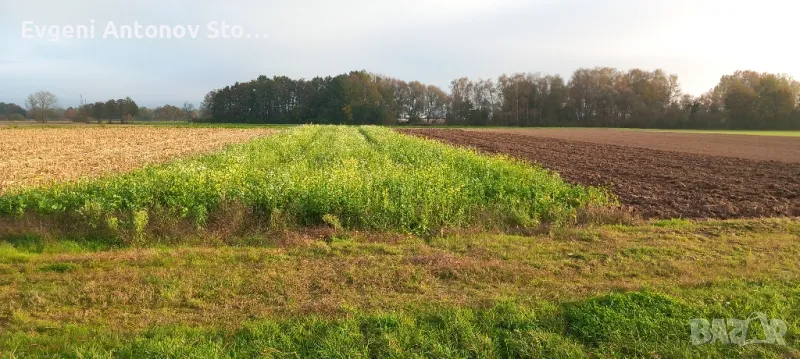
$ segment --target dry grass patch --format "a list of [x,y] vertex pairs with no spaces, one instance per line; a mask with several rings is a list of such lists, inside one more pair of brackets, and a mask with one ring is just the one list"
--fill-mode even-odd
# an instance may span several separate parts
[[205,153],[220,149],[227,145],[246,141],[259,136],[270,134],[272,130],[262,129],[200,128],[132,127],[109,127],[19,128],[0,128],[0,151],[3,155],[0,161],[0,193],[15,189],[34,186],[42,186],[57,182],[77,180],[83,178],[92,178],[131,170],[146,165],[165,162],[176,157]]

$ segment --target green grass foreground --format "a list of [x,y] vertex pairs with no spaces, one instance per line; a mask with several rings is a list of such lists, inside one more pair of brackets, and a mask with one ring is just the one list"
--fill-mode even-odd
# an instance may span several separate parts
[[[81,224],[106,232],[146,232],[149,227],[177,227],[170,220],[191,221],[201,228],[219,213],[244,208],[237,218],[254,218],[257,225],[300,227],[326,224],[334,227],[422,234],[446,228],[485,226],[504,228],[530,228],[545,223],[558,225],[574,222],[581,209],[613,204],[614,200],[603,190],[567,184],[557,174],[508,158],[483,156],[472,151],[399,134],[389,129],[376,127],[301,126],[285,130],[275,135],[234,146],[220,153],[175,162],[104,179],[23,191],[0,196],[0,217],[12,218],[29,215],[60,216],[73,227]],[[217,221],[216,225],[228,225],[236,221],[227,218]]]
[[[743,220],[739,221],[666,221],[634,226],[607,226],[557,229],[550,233],[531,236],[493,234],[460,234],[426,239],[414,236],[371,236],[360,232],[326,241],[300,235],[257,247],[188,247],[110,248],[101,243],[76,242],[28,236],[0,240],[0,357],[107,358],[402,358],[734,358],[738,357],[793,358],[800,356],[800,266],[796,259],[800,249],[800,222],[791,220]],[[741,346],[719,344],[691,345],[689,321],[693,318],[746,318],[755,311],[787,322],[786,346],[770,344]],[[750,338],[759,335],[755,323]]]

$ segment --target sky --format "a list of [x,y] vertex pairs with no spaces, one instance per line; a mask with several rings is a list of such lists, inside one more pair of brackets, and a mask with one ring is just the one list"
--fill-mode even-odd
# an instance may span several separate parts
[[[42,89],[56,93],[61,107],[76,106],[82,97],[91,102],[130,96],[141,106],[180,105],[185,101],[199,105],[207,91],[264,76],[284,75],[295,78],[335,75],[361,69],[409,81],[416,80],[447,89],[451,80],[464,76],[472,78],[495,78],[503,73],[528,72],[568,76],[579,67],[609,66],[624,70],[634,68],[661,69],[678,75],[684,92],[697,96],[712,88],[722,75],[741,69],[788,74],[800,80],[800,45],[796,23],[800,2],[785,0],[740,1],[686,0],[389,0],[183,1],[171,0],[145,1],[97,0],[55,1],[33,0],[0,0],[0,102],[23,103],[28,94]],[[171,31],[172,38],[148,38],[146,26],[160,26]],[[94,26],[93,36],[68,38],[69,28],[89,27]],[[123,27],[133,28],[140,23],[139,37],[123,37]],[[187,33],[180,40],[178,27],[197,29],[194,37]],[[223,32],[222,21],[230,27]]]

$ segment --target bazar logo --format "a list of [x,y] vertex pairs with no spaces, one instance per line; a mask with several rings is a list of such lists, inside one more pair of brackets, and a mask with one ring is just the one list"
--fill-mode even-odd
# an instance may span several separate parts
[[738,345],[742,346],[756,344],[765,344],[786,345],[784,337],[787,331],[787,326],[785,321],[778,319],[769,319],[765,313],[756,312],[750,315],[746,320],[738,319],[714,319],[710,322],[706,319],[692,319],[690,323],[692,345],[712,344],[716,343]]

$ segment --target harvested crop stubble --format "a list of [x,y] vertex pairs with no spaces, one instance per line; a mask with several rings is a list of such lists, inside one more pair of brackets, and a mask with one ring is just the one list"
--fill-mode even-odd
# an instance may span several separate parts
[[0,193],[19,188],[46,185],[56,182],[70,181],[82,178],[93,178],[108,174],[123,172],[145,165],[164,162],[176,157],[203,153],[219,149],[229,144],[241,142],[273,132],[265,129],[181,128],[130,127],[92,128],[22,128],[0,129]]

